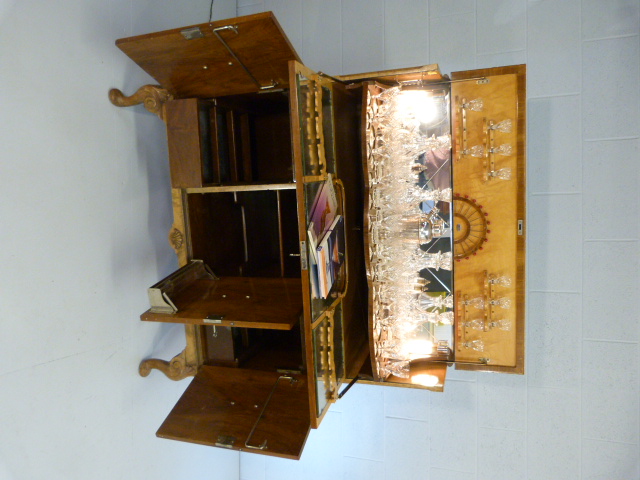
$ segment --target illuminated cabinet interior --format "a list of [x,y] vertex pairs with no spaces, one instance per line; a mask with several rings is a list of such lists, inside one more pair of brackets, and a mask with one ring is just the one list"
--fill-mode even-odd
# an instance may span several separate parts
[[525,65],[441,74],[437,65],[335,77],[306,69],[271,12],[117,40],[116,45],[159,83],[128,96],[115,89],[110,92],[111,102],[120,107],[142,103],[166,123],[174,216],[169,238],[182,268],[149,289],[150,309],[140,317],[145,321],[184,323],[187,347],[170,361],[147,359],[139,365],[142,376],[157,368],[173,379],[195,377],[158,431],[160,437],[290,458],[299,458],[310,428],[318,428],[331,403],[345,393],[351,381],[443,391],[448,367],[524,374],[525,248]]

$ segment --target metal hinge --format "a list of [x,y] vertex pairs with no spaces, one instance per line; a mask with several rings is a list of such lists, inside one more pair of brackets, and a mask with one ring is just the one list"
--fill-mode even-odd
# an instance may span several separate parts
[[215,444],[215,446],[225,448],[232,449],[236,440],[236,438],[232,436],[228,435],[219,435]]
[[224,316],[222,315],[209,315],[203,319],[203,322],[209,324],[219,324],[223,322]]
[[308,270],[308,263],[307,252],[306,241],[300,241],[300,253],[301,269],[304,270]]
[[191,28],[184,29],[179,33],[181,33],[183,37],[187,40],[191,40],[204,37],[204,35],[202,32],[199,27],[193,27]]

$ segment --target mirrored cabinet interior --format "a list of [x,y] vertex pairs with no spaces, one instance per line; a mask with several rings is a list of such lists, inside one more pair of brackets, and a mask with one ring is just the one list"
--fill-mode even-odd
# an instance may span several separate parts
[[115,88],[108,93],[114,106],[142,105],[166,123],[174,221],[167,238],[178,257],[180,268],[148,289],[150,308],[140,316],[143,321],[183,323],[187,347],[171,360],[145,359],[138,368],[144,377],[155,368],[174,380],[194,377],[157,432],[159,437],[295,459],[299,458],[310,428],[318,428],[331,403],[338,401],[354,381],[443,391],[448,368],[524,374],[526,69],[523,65],[441,74],[437,65],[341,76],[315,72],[305,67],[271,12],[116,40],[116,46],[158,82],[125,94]]

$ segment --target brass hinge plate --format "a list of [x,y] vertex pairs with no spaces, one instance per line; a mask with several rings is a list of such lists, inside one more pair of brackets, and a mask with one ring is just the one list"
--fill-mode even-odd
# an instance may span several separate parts
[[232,449],[234,446],[236,439],[235,437],[228,435],[219,435],[215,444],[218,447]]

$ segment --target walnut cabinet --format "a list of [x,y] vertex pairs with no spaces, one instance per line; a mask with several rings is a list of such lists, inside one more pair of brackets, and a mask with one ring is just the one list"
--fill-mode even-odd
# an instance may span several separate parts
[[[186,349],[169,361],[148,358],[139,365],[142,376],[157,368],[173,380],[195,377],[157,432],[160,437],[290,458],[299,458],[310,428],[318,428],[330,404],[337,401],[351,379],[383,385],[443,390],[448,367],[524,374],[525,187],[525,69],[524,65],[441,74],[437,65],[342,76],[313,72],[304,66],[271,12],[117,40],[116,45],[160,84],[143,86],[130,97],[113,88],[108,95],[115,106],[143,105],[166,123],[174,220],[168,239],[178,257],[181,268],[148,289],[150,307],[141,320],[185,324]],[[335,193],[335,213],[344,219],[332,288],[325,299],[314,288],[317,261],[309,221],[325,184]]]

